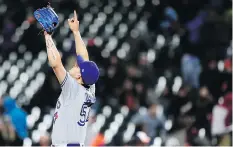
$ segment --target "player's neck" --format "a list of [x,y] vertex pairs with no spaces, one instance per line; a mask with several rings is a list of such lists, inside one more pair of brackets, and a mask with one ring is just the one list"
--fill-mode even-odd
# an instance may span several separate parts
[[76,79],[76,81],[81,85],[86,88],[87,88],[91,87],[89,85],[85,85],[82,79],[83,78]]
[[83,83],[82,78],[78,78],[78,80],[76,77],[76,81],[80,84],[83,85]]

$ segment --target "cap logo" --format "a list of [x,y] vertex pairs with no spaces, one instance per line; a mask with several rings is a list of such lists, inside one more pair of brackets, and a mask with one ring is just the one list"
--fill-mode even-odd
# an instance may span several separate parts
[[82,69],[82,72],[84,72],[84,69]]

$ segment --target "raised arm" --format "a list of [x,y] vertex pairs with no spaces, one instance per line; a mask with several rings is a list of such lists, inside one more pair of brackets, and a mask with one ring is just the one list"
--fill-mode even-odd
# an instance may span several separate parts
[[47,53],[50,66],[52,67],[55,74],[60,84],[62,83],[65,78],[66,74],[66,71],[62,63],[60,54],[55,45],[51,36],[52,35],[50,35],[45,32],[44,32],[46,44],[47,49]]
[[75,41],[76,47],[76,53],[77,55],[81,55],[85,61],[89,61],[89,57],[87,49],[84,42],[83,41],[81,37],[81,35],[79,31],[79,22],[78,20],[76,11],[74,9],[74,17],[70,19],[68,19],[68,23],[70,28],[73,33]]

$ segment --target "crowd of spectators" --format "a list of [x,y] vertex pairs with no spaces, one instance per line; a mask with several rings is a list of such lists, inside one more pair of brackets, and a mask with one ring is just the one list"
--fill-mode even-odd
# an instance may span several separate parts
[[[130,46],[131,50],[123,60],[115,51],[107,58],[103,58],[100,47],[94,45],[94,38],[88,38],[87,45],[91,59],[96,61],[101,70],[101,76],[97,86],[96,94],[98,101],[96,105],[97,109],[105,105],[117,106],[118,105],[126,105],[129,109],[135,113],[131,121],[137,125],[137,133],[127,145],[147,145],[152,142],[152,138],[159,136],[165,140],[169,132],[164,128],[165,120],[169,118],[173,121],[171,132],[184,128],[186,132],[185,145],[232,145],[232,140],[225,139],[233,134],[231,129],[232,121],[232,25],[232,9],[230,0],[176,0],[152,0],[145,3],[146,7],[143,13],[146,24],[141,23],[139,27],[140,32],[133,32],[136,37],[126,38]],[[14,51],[16,45],[11,37],[19,23],[28,15],[28,21],[32,21],[29,13],[38,8],[46,5],[47,1],[26,0],[22,1],[4,0],[10,11],[0,17],[0,30],[4,39],[0,40],[0,52],[3,57]],[[1,102],[0,126],[1,138],[5,145],[19,145],[28,133],[19,130],[25,127],[25,112],[20,109],[15,110],[15,114],[8,112],[8,109],[4,106],[4,102]],[[60,91],[59,86],[54,75],[49,68],[45,68],[47,77],[44,85],[32,101],[30,106],[23,108],[28,112],[35,104],[42,108],[54,107]],[[35,24],[30,27],[22,41],[26,43],[33,54],[37,54],[40,50],[44,49],[43,40],[38,40],[38,31]],[[57,0],[54,5],[57,11],[65,13],[72,13],[73,9],[79,8],[73,0]],[[74,59],[71,52],[63,54],[65,64],[67,68],[71,67]],[[41,136],[40,145],[46,145],[50,144],[49,135]],[[141,106],[148,108],[148,112],[144,115],[140,115],[136,113]],[[163,112],[159,115],[157,108],[162,106]],[[80,22],[83,18],[82,13],[80,9]],[[180,86],[174,85],[180,81]]]
[[[137,116],[132,120],[135,124],[142,123],[139,131],[143,131],[151,138],[155,138],[157,130],[162,129],[159,136],[163,136],[165,130],[163,125],[166,121],[162,121],[164,116],[157,116],[151,112],[156,105],[162,105],[164,109],[164,114],[166,118],[172,117],[175,124],[173,129],[186,128],[186,143],[190,145],[216,145],[221,143],[226,134],[229,135],[229,125],[231,128],[232,118],[229,117],[232,113],[232,46],[231,42],[232,36],[231,9],[229,1],[209,0],[211,1],[178,1],[174,2],[170,1],[162,2],[160,7],[148,7],[147,11],[152,10],[147,23],[148,28],[144,28],[138,39],[132,41],[134,47],[127,59],[122,62],[115,56],[110,57],[107,67],[105,68],[108,76],[104,77],[102,89],[105,89],[98,95],[102,98],[107,97],[102,101],[117,102],[122,105],[126,105],[132,110],[137,111],[140,106],[144,106],[148,108],[148,113],[143,116]],[[148,47],[156,49],[153,42],[155,37],[161,34],[164,36],[166,45],[161,48],[161,52],[157,52],[157,59],[150,64]],[[154,89],[159,76],[165,77],[168,83],[159,97]],[[178,74],[182,77],[183,83],[177,92],[173,91],[173,84],[171,80]],[[175,49],[171,45],[175,35],[180,37],[180,45]],[[204,130],[206,138],[199,137],[198,133]],[[216,133],[212,131],[223,125],[220,132]],[[221,111],[225,114],[220,119]],[[230,145],[229,140],[226,144]]]
[[3,111],[4,109],[4,115],[2,111],[1,114],[0,118],[1,132],[1,136],[0,141],[1,139],[1,145],[6,145],[13,146],[22,145],[23,143],[23,138],[24,140],[27,136],[28,138],[28,133],[26,119],[27,114],[23,110],[18,107],[15,100],[10,97],[6,97],[2,100],[2,98],[0,101],[1,105],[0,106]]

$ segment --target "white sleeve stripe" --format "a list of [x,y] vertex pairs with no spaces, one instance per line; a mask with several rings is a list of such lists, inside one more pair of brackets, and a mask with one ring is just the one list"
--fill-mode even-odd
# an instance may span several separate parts
[[61,82],[61,87],[63,87],[65,83],[66,82],[68,77],[68,73],[66,73],[66,75],[62,83]]

